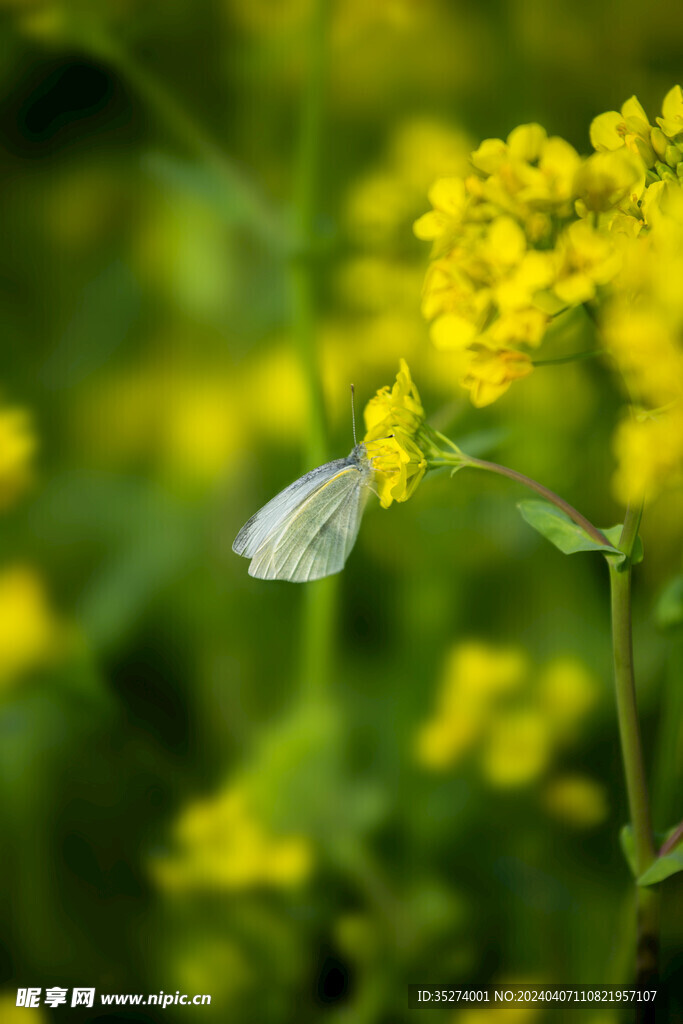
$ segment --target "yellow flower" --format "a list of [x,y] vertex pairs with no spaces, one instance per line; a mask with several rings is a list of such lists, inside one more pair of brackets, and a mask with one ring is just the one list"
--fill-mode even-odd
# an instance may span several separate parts
[[683,133],[683,94],[680,85],[675,85],[667,94],[663,102],[662,111],[662,117],[655,118],[661,130],[668,139],[675,139]]
[[420,239],[434,241],[433,257],[451,246],[464,215],[468,199],[463,179],[459,178],[439,179],[429,191],[428,196],[434,209],[421,217],[414,223],[414,233]]
[[577,725],[595,704],[598,694],[595,681],[581,661],[570,657],[560,657],[553,660],[544,667],[539,680],[538,691],[540,705],[551,724],[555,735],[561,738],[571,738]]
[[258,886],[287,886],[299,884],[307,879],[312,868],[312,849],[304,836],[272,836],[255,815],[244,787],[229,784],[214,796],[191,803],[177,819],[174,830],[175,852],[152,862],[152,870],[158,882],[165,888],[178,891],[202,889],[227,890],[242,889]]
[[621,266],[621,255],[613,239],[592,227],[586,220],[580,220],[572,224],[565,230],[558,243],[558,257],[561,262],[554,288],[554,292],[560,300],[570,305],[580,304],[595,297],[597,287],[608,283],[615,275]]
[[545,772],[556,753],[574,739],[573,727],[592,705],[596,696],[594,682],[580,662],[568,657],[558,657],[543,666],[539,674],[533,673],[526,652],[516,647],[498,648],[476,641],[468,641],[455,646],[447,657],[436,699],[434,713],[422,724],[415,737],[415,757],[426,769],[444,771],[469,754],[478,754],[481,774],[494,786],[503,788],[524,786],[540,778]]
[[540,345],[558,301],[550,291],[557,273],[558,259],[550,247],[560,228],[575,215],[572,204],[575,175],[581,161],[575,150],[562,139],[549,138],[538,123],[515,127],[506,140],[486,139],[470,157],[478,175],[438,180],[430,192],[433,209],[414,224],[417,237],[433,240],[432,262],[425,279],[422,308],[424,316],[433,322],[429,333],[436,348],[462,355],[460,383],[469,390],[473,404],[483,406],[498,399],[513,382],[531,373],[531,361],[526,350]]
[[[652,127],[636,96],[626,101],[620,110],[601,114],[591,125],[591,139],[597,151],[584,160],[561,138],[549,138],[540,124],[519,125],[504,140],[487,138],[470,156],[475,175],[437,180],[430,193],[433,209],[414,224],[416,234],[435,243],[425,279],[421,312],[431,322],[430,336],[436,348],[453,354],[451,369],[476,406],[489,405],[532,370],[530,351],[543,343],[552,317],[566,309],[596,300],[610,304],[606,325],[620,315],[628,318],[649,290],[653,306],[666,307],[670,327],[648,339],[651,353],[647,370],[641,357],[637,393],[657,407],[664,403],[652,398],[658,353],[665,347],[660,338],[673,335],[677,349],[683,326],[683,301],[679,283],[683,267],[683,93],[678,86],[667,95],[659,127]],[[677,359],[669,358],[661,375],[671,381],[681,380]],[[635,374],[624,358],[621,367],[632,378]]]
[[621,106],[621,112],[610,111],[600,115],[593,120],[590,129],[590,137],[592,145],[597,151],[610,152],[625,147],[641,159],[647,168],[654,166],[656,155],[651,140],[652,127],[642,106],[634,95]]
[[30,466],[36,447],[36,440],[31,428],[30,418],[24,410],[9,408],[0,410],[0,508],[7,505],[29,484],[31,473]]
[[402,502],[411,497],[426,472],[427,462],[423,453],[416,443],[406,434],[398,428],[394,428],[394,434],[386,438],[371,442],[366,440],[367,457],[372,461],[375,472],[375,479],[382,508],[388,508],[393,501]]
[[501,787],[513,787],[525,785],[539,777],[546,770],[552,750],[549,724],[543,715],[532,709],[521,709],[506,712],[493,722],[482,755],[482,769],[485,776],[493,785]]
[[381,435],[377,432],[387,426],[389,433],[393,427],[398,426],[413,435],[426,418],[418,391],[412,379],[408,365],[404,359],[400,359],[398,372],[393,387],[385,386],[367,403],[364,414],[366,430],[366,441],[374,440]]
[[528,355],[522,352],[509,349],[493,350],[484,345],[472,346],[472,356],[468,363],[466,372],[461,382],[471,393],[471,400],[476,407],[480,408],[490,404],[507,391],[513,381],[526,377],[533,371],[533,365]]
[[454,648],[447,659],[442,703],[456,711],[463,693],[487,699],[509,693],[519,688],[529,667],[524,651],[516,647],[493,647],[478,641],[467,641]]
[[542,802],[548,812],[568,825],[579,828],[587,828],[594,827],[604,822],[608,815],[609,811],[605,790],[603,786],[589,778],[581,775],[567,775],[555,779],[547,784],[542,794]]
[[42,580],[35,571],[27,567],[18,565],[4,570],[0,574],[0,687],[9,685],[19,676],[41,664],[49,658],[54,649],[57,636],[57,625],[49,607]]
[[401,359],[394,387],[385,386],[367,403],[364,414],[366,430],[364,441],[368,458],[372,461],[375,472],[375,480],[382,507],[388,508],[393,501],[404,502],[415,492],[427,469],[426,455],[420,447],[418,433],[424,421],[424,410],[417,390],[405,360]]
[[664,487],[680,484],[683,480],[683,408],[679,404],[670,410],[647,418],[640,419],[625,417],[618,426],[614,436],[614,448],[617,460],[617,468],[613,480],[613,489],[618,500],[625,504],[630,500],[655,497]]
[[436,713],[418,731],[415,750],[417,759],[423,766],[432,770],[442,770],[454,764],[474,746],[484,731],[493,706],[498,700],[519,688],[528,670],[528,663],[523,651],[516,648],[495,648],[478,641],[468,641],[453,647],[446,660],[443,677],[437,699]]
[[640,158],[625,150],[597,152],[586,159],[577,170],[574,183],[578,211],[582,215],[586,212],[603,212],[637,202],[643,192],[646,174],[645,166]]
[[482,707],[464,705],[459,709],[459,713],[453,716],[436,718],[427,722],[419,729],[416,739],[415,751],[417,760],[423,767],[437,771],[446,769],[456,763],[472,746],[479,736],[483,722]]

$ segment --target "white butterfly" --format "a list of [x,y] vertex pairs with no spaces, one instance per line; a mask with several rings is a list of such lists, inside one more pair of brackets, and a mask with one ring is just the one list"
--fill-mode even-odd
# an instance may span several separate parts
[[367,499],[372,489],[374,470],[363,443],[354,446],[349,456],[329,462],[309,472],[283,490],[247,521],[234,540],[233,551],[250,559],[249,574],[257,578],[304,582],[318,579],[341,571],[354,545]]

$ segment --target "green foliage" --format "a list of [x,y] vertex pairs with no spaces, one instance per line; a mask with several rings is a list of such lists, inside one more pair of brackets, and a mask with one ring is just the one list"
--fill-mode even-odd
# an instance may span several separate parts
[[[613,557],[618,562],[623,561],[624,555],[617,546],[623,526],[619,524],[601,531],[613,546],[605,545],[593,539],[584,528],[575,522],[559,508],[547,502],[534,500],[526,500],[517,504],[524,520],[562,552],[566,554],[589,551],[597,551],[608,557]],[[635,564],[641,562],[643,557],[642,541],[638,537],[631,560]]]

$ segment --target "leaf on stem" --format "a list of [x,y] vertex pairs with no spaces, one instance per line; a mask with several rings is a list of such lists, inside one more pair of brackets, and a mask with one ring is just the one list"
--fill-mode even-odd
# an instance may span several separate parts
[[[610,542],[611,546],[600,543],[592,538],[580,525],[576,523],[564,512],[548,502],[537,500],[528,500],[518,503],[518,507],[525,521],[565,554],[587,551],[598,551],[607,557],[612,558],[617,562],[625,561],[626,556],[617,546],[622,528],[621,524],[602,530],[603,533]],[[634,564],[642,561],[643,553],[642,544],[638,537],[631,560]]]
[[563,553],[568,554],[584,551],[597,551],[624,556],[616,547],[608,547],[591,538],[585,530],[571,519],[564,512],[547,502],[536,500],[527,500],[519,503],[518,507],[522,516],[528,524],[547,539]]
[[637,878],[637,884],[640,886],[648,886],[659,882],[679,872],[683,872],[683,847],[680,846],[667,854],[657,858],[655,860],[644,873]]
[[[642,874],[638,875],[636,863],[635,843],[632,825],[624,825],[620,831],[619,837],[621,847],[632,874],[636,880],[637,885],[646,887],[657,883],[675,874],[683,871],[683,842],[678,844],[673,850],[666,854],[656,858]],[[659,841],[664,840],[674,833],[674,828],[664,836],[658,835],[654,837]]]

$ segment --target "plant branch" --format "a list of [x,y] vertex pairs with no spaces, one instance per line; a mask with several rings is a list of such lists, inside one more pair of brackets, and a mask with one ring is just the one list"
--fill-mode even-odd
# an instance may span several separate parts
[[543,485],[521,473],[498,464],[474,458],[466,455],[461,465],[484,469],[506,477],[513,480],[534,491],[561,510],[587,533],[593,540],[602,545],[613,547],[603,533],[584,516],[564,499]]
[[[633,659],[631,601],[632,564],[631,558],[642,514],[642,503],[628,505],[619,545],[627,557],[622,564],[609,563],[615,690],[621,750],[635,850],[636,872],[639,877],[656,857],[649,798],[638,716]],[[660,893],[650,888],[637,887],[637,924],[636,983],[639,988],[651,987],[657,977],[659,943]],[[646,1010],[639,1005],[637,1019],[646,1020]]]

